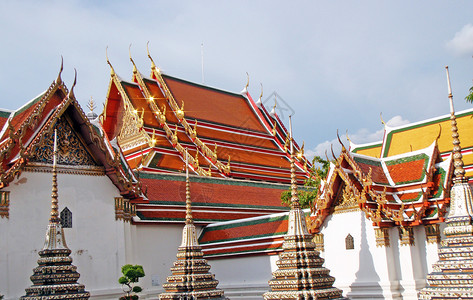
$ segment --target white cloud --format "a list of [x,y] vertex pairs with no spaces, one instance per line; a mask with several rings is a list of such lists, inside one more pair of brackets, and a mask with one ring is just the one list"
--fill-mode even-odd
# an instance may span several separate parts
[[[325,159],[325,152],[331,160],[332,157],[331,148],[333,146],[333,150],[336,156],[338,156],[341,150],[341,145],[337,138],[332,139],[334,140],[321,142],[314,149],[310,149],[306,151],[306,156],[311,160],[315,155],[320,156]],[[352,134],[348,133],[348,135],[351,141],[356,144],[362,144],[380,141],[383,139],[384,132],[384,128],[373,132],[365,128],[360,128],[356,133]],[[409,121],[404,119],[399,115],[393,117],[385,123],[390,127],[396,127],[404,125],[410,123]],[[346,141],[346,137],[342,136],[340,137],[346,148],[350,144]]]
[[460,56],[465,55],[469,55],[473,54],[473,24],[466,24],[460,31],[455,34],[454,38],[446,43],[446,47],[455,54]]

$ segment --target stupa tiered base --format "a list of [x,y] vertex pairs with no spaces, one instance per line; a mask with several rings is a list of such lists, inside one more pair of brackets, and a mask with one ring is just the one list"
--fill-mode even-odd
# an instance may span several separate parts
[[[167,283],[163,284],[163,288],[165,289],[165,293],[160,294],[159,298],[162,300],[179,299],[225,299],[223,290],[216,289],[218,283],[213,274],[209,273],[210,266],[205,258],[204,260],[201,245],[193,245],[195,246],[178,247],[177,260],[171,269],[172,275],[167,277]],[[185,227],[194,226],[193,224],[189,224]]]
[[315,248],[315,244],[312,240],[312,235],[306,235],[302,236],[286,236],[283,245],[284,251],[279,254],[279,259],[277,262],[278,270],[272,273],[274,278],[269,281],[271,291],[264,294],[264,299],[268,300],[277,299],[342,299],[342,291],[332,286],[336,278],[329,275],[329,270],[323,267],[324,260],[319,256],[319,252]]
[[[58,299],[85,300],[89,299],[90,293],[85,290],[85,285],[77,283],[80,275],[77,271],[77,267],[72,265],[71,250],[66,247],[64,241],[58,243],[54,243],[56,247],[52,249],[48,248],[39,251],[38,267],[33,269],[33,274],[30,278],[33,283],[33,285],[25,289],[26,295],[19,298],[22,300],[49,300]],[[56,223],[49,224],[46,245],[48,245],[55,241],[63,240],[63,231],[60,224]],[[50,238],[52,233],[55,233],[54,238]]]

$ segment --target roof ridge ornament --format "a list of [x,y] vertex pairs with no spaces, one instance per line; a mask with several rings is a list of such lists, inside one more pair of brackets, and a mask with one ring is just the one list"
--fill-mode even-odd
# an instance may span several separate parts
[[70,90],[68,94],[68,98],[71,99],[75,99],[75,96],[73,91],[75,86],[76,86],[77,80],[77,71],[75,67],[74,69],[75,74],[74,76],[74,80]]
[[135,75],[138,71],[134,61],[132,58],[131,52],[131,48],[132,44],[130,42],[129,49],[129,56],[131,63],[132,61],[133,67],[133,72]]
[[108,44],[106,47],[106,60],[107,64],[111,67],[111,74],[112,76],[116,75],[116,74],[112,65],[110,61],[109,62],[108,53]]
[[244,88],[244,89],[239,93],[243,95],[247,95],[248,93],[249,80],[249,76],[248,72],[246,72],[247,78],[247,82]]
[[262,106],[262,102],[263,90],[263,85],[264,84],[260,83],[261,87],[261,93],[258,100],[257,99],[256,105],[260,107]]
[[151,61],[151,67],[152,71],[155,70],[159,73],[160,73],[160,69],[156,67],[156,63],[155,65],[154,61],[151,56],[149,50],[149,40],[147,43],[146,49],[147,47],[147,53],[148,57]]
[[62,79],[61,76],[63,69],[63,57],[61,54],[61,64],[57,79],[56,80],[56,84],[58,84],[58,85],[62,83]]
[[337,138],[342,147],[342,151],[345,152],[346,152],[346,149],[340,138],[339,133],[337,128]]

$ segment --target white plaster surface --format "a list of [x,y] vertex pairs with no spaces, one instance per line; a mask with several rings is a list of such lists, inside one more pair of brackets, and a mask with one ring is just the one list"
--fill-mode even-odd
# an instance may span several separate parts
[[[93,294],[107,294],[120,292],[120,287],[117,281],[120,273],[120,267],[126,263],[125,228],[131,225],[115,220],[114,197],[120,196],[118,190],[106,176],[93,176],[58,174],[59,212],[66,206],[72,211],[72,228],[64,230],[67,244],[72,251],[73,264],[77,266],[80,274],[79,282],[86,285],[86,289]],[[33,284],[29,279],[33,272],[33,268],[37,266],[38,252],[43,247],[50,211],[52,178],[51,173],[41,173],[23,172],[20,177],[3,190],[10,191],[10,214],[9,219],[0,219],[0,294],[4,294],[7,300],[16,299],[25,294],[25,289]]]

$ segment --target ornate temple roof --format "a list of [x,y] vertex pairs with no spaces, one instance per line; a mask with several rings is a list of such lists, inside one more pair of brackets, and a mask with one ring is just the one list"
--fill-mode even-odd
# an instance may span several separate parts
[[[366,144],[362,144],[358,145],[350,142],[350,152],[375,157],[389,157],[421,149],[426,148],[437,138],[439,151],[443,159],[448,158],[452,150],[450,120],[450,114],[441,116],[417,122],[395,127],[391,127],[387,125],[384,126],[385,133],[382,141]],[[473,177],[473,138],[468,138],[473,136],[473,109],[469,109],[456,113],[459,133],[465,137],[463,142],[462,153],[466,171],[468,177]]]
[[[190,187],[194,199],[193,203],[194,219],[195,224],[207,224],[215,222],[246,218],[282,212],[289,209],[281,205],[280,194],[288,188],[283,184],[236,180],[210,177],[199,177],[193,176],[193,181],[197,183]],[[140,172],[140,180],[144,187],[149,201],[137,204],[137,214],[136,223],[157,222],[182,222],[185,218],[185,178],[183,174],[162,174],[146,172]]]
[[[287,152],[287,132],[279,118],[270,116],[264,107],[257,105],[246,91],[242,94],[229,92],[194,83],[163,74],[152,62],[151,76],[147,79],[139,73],[135,65],[131,82],[127,82],[117,76],[112,67],[111,79],[102,121],[105,131],[110,139],[117,138],[131,167],[147,172],[164,173],[182,172],[183,154],[184,148],[188,149],[192,157],[190,163],[192,172],[202,176],[264,181],[289,184],[290,180],[289,159]],[[307,159],[302,155],[296,161],[298,181],[302,183],[309,175],[307,171]]]
[[328,176],[322,185],[317,199],[313,207],[309,226],[312,232],[318,232],[323,224],[327,216],[338,211],[351,210],[363,210],[368,218],[378,227],[403,226],[414,226],[422,224],[431,224],[444,221],[445,211],[449,202],[449,191],[452,172],[452,158],[442,159],[435,140],[429,147],[415,151],[383,158],[377,158],[350,152],[343,147],[341,154],[331,167]]
[[288,212],[242,219],[231,221],[214,223],[206,226],[202,231],[199,238],[199,243],[202,247],[206,257],[210,258],[226,256],[265,254],[270,255],[280,251],[283,241],[283,236],[287,233],[288,223]]
[[122,195],[130,199],[142,198],[139,181],[129,167],[120,149],[109,140],[98,123],[89,121],[76,100],[74,94],[70,93],[62,81],[59,73],[57,80],[53,82],[47,91],[34,98],[18,110],[9,112],[4,110],[0,112],[0,121],[3,125],[0,134],[0,189],[6,187],[16,177],[20,176],[21,172],[29,168],[35,171],[50,171],[52,144],[51,139],[53,128],[58,127],[61,144],[58,160],[60,165],[59,172],[97,174],[106,174],[119,190]]

